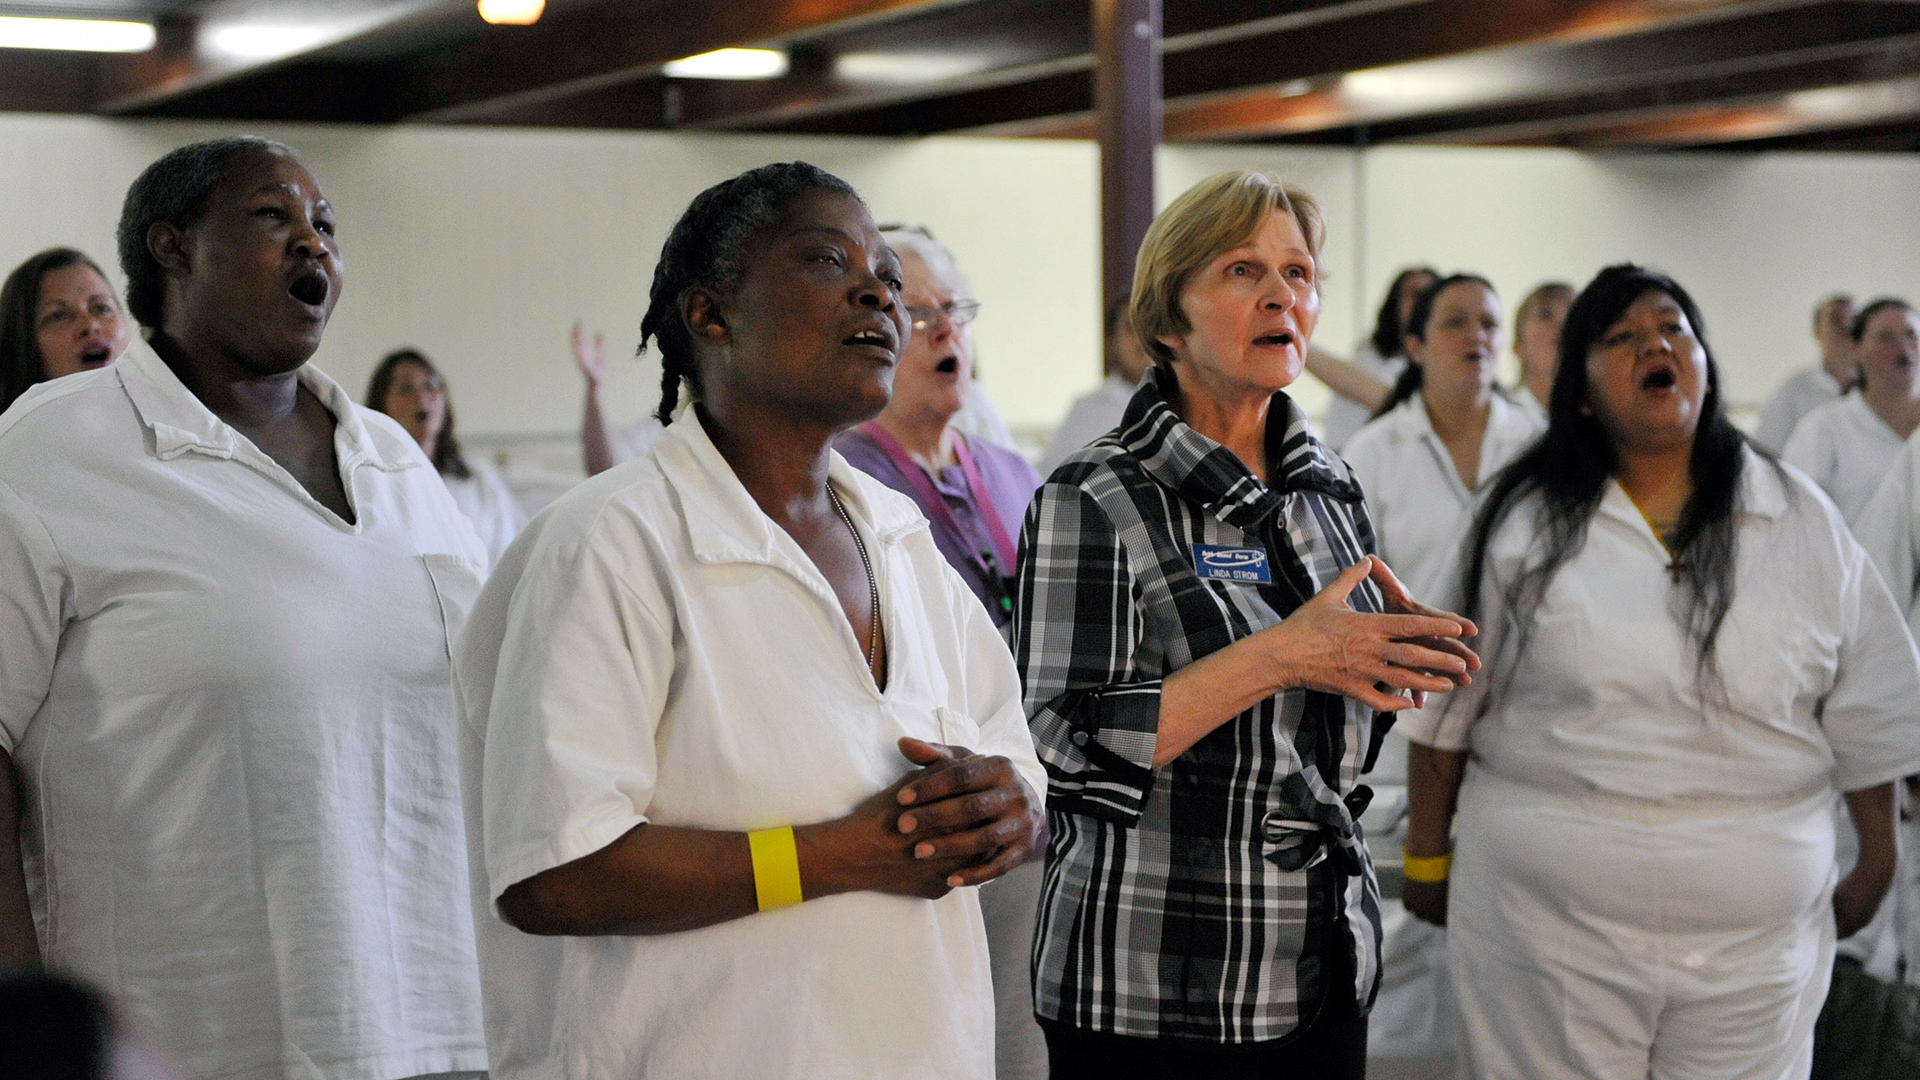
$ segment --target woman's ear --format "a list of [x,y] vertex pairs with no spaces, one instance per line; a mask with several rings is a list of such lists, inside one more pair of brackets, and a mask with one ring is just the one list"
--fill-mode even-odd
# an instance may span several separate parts
[[697,286],[688,290],[683,301],[683,315],[693,337],[703,343],[715,346],[725,346],[731,344],[730,331],[726,323],[719,298],[708,289]]
[[1426,343],[1420,338],[1409,334],[1403,337],[1403,352],[1416,365],[1424,367]]

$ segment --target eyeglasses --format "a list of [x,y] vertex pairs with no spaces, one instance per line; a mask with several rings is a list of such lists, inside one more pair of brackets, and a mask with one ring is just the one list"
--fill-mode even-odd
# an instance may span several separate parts
[[917,332],[926,331],[944,314],[954,327],[964,326],[977,317],[981,304],[976,300],[949,301],[939,306],[910,306],[905,309],[910,316],[912,329]]

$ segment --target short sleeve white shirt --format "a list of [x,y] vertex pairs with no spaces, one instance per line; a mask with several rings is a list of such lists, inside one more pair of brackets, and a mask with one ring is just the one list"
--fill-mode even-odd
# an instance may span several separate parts
[[1543,420],[1497,393],[1492,398],[1473,488],[1462,482],[1448,450],[1434,430],[1420,393],[1364,427],[1350,440],[1342,455],[1361,482],[1376,530],[1378,553],[1416,596],[1425,599],[1440,585],[1461,533],[1467,527],[1478,491],[1499,471],[1528,448],[1546,428]]
[[1573,794],[1595,791],[1645,800],[1756,799],[1806,795],[1830,786],[1858,791],[1920,770],[1920,657],[1888,590],[1828,499],[1791,467],[1782,476],[1750,449],[1743,469],[1734,598],[1715,647],[1725,699],[1703,694],[1694,669],[1695,650],[1672,612],[1677,598],[1665,550],[1622,487],[1610,480],[1581,549],[1554,575],[1535,613],[1520,657],[1511,613],[1500,601],[1526,559],[1538,556],[1534,500],[1525,500],[1506,518],[1490,543],[1480,650],[1487,666],[1472,685],[1402,716],[1399,726],[1417,743],[1471,751],[1477,764],[1517,783]]
[[1782,452],[1794,429],[1803,418],[1816,408],[1841,396],[1843,389],[1822,366],[1795,372],[1777,388],[1763,407],[1753,437],[1760,446],[1776,454]]
[[1780,457],[1804,472],[1829,495],[1849,524],[1857,521],[1901,450],[1904,440],[1871,410],[1860,393],[1852,393],[1813,409],[1795,428]]
[[1910,629],[1920,634],[1920,441],[1920,433],[1908,440],[1857,522],[1853,526],[1856,537],[1874,561],[1894,597],[1896,603],[1905,612]]
[[685,1078],[872,1076],[987,1079],[992,1076],[994,1014],[985,938],[975,889],[956,890],[936,902],[870,893],[833,896],[696,930],[651,936],[532,938],[496,919],[488,904],[512,884],[598,851],[643,822],[739,832],[839,818],[910,770],[895,742],[910,735],[1010,757],[1035,792],[1044,790],[1011,657],[983,607],[943,560],[914,504],[832,456],[828,476],[866,541],[878,580],[890,676],[881,692],[830,587],[798,545],[759,509],[688,409],[646,458],[604,473],[562,497],[495,569],[456,648],[464,722],[463,754],[493,1076],[498,1080],[659,1076]]
[[313,499],[293,477],[203,406],[143,341],[111,367],[42,384],[0,417],[0,742],[20,767],[30,808],[24,844],[36,926],[48,964],[105,986],[190,1075],[237,1080],[375,1080],[486,1067],[467,886],[448,634],[479,587],[479,546],[419,449],[392,420],[354,405],[335,383],[309,365],[297,377],[336,417],[334,448],[356,520],[351,525]]
[[442,475],[443,479],[456,505],[473,526],[486,550],[488,567],[497,561],[523,525],[525,520],[518,504],[499,471],[491,463],[477,456],[466,460],[470,475],[464,478]]
[[1101,436],[1118,427],[1137,386],[1116,373],[1106,376],[1096,389],[1076,399],[1054,433],[1039,463],[1038,471],[1044,479],[1069,456]]

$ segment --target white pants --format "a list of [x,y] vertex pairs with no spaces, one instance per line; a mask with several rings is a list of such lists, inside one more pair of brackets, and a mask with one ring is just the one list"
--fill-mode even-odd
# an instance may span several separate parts
[[1035,859],[980,887],[979,899],[987,935],[996,1015],[995,1048],[996,1080],[1047,1080],[1049,1062],[1043,1033],[1034,1017],[1030,966],[1043,874],[1043,863]]
[[1827,987],[1835,946],[1830,900],[1835,874],[1831,792],[1795,799],[1693,805],[1679,810],[1639,800],[1548,793],[1471,769],[1461,796],[1459,835],[1449,895],[1449,941],[1471,1073],[1495,1080],[1791,1080],[1808,1076],[1813,1029]]

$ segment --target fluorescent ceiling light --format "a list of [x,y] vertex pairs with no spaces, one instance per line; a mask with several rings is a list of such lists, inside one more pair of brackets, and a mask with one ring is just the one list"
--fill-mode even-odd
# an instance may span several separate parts
[[851,82],[908,85],[957,79],[991,69],[994,65],[994,56],[977,53],[937,51],[911,52],[910,51],[844,53],[834,60],[835,76]]
[[0,16],[0,47],[11,48],[101,52],[142,52],[153,48],[156,36],[153,25],[141,22]]
[[483,20],[490,24],[503,25],[532,25],[539,19],[544,10],[545,0],[478,0],[478,11]]
[[753,80],[778,78],[788,73],[789,63],[786,54],[778,50],[725,48],[669,62],[662,68],[665,75],[681,78],[727,79]]
[[328,31],[321,27],[302,25],[273,25],[242,24],[217,27],[211,33],[209,41],[213,49],[233,56],[250,59],[272,59],[304,52],[328,38]]

